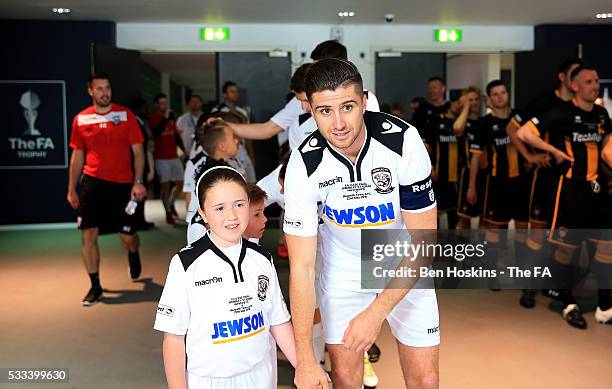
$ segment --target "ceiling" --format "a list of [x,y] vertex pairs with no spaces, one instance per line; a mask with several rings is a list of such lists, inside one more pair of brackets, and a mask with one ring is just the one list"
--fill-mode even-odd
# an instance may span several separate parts
[[[354,11],[356,16],[343,21],[347,24],[384,24],[384,13],[394,13],[396,24],[477,25],[534,25],[548,23],[611,23],[610,19],[603,21],[594,20],[594,13],[612,12],[612,3],[608,0],[512,0],[430,0],[424,1],[406,0],[313,0],[308,1],[288,0],[79,0],[1,0],[0,5],[0,14],[4,18],[29,19],[84,20],[108,20],[118,22],[181,22],[204,23],[308,23],[333,24],[342,22],[337,15],[338,11]],[[51,7],[65,7],[73,9],[70,15],[56,15],[51,12]]]

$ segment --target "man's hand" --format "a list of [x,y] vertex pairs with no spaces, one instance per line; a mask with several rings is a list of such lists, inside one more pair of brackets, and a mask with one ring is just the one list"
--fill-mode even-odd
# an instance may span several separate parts
[[378,336],[385,317],[381,317],[382,315],[374,311],[369,307],[351,320],[347,328],[344,333],[343,339],[344,347],[357,353],[362,354],[370,348]]
[[[206,124],[210,126],[216,121],[223,120],[219,117],[211,117],[206,120]],[[229,122],[230,126],[231,128],[231,124]]]
[[477,201],[477,192],[475,188],[471,187],[469,187],[466,196],[468,204],[475,205]]
[[132,188],[131,192],[131,196],[139,201],[140,201],[146,196],[147,192],[146,188],[143,184],[135,183]]
[[528,163],[540,167],[549,167],[550,165],[550,157],[548,154],[542,153],[528,153],[526,157]]
[[555,149],[551,151],[551,152],[557,163],[557,164],[561,164],[564,160],[566,160],[570,162],[574,162],[574,159],[565,153],[560,150],[555,148]]
[[67,200],[73,209],[77,209],[79,205],[79,198],[77,192],[73,190],[69,190],[67,194]]
[[329,389],[331,380],[327,374],[315,360],[311,363],[307,364],[298,364],[295,373],[294,382],[298,389]]

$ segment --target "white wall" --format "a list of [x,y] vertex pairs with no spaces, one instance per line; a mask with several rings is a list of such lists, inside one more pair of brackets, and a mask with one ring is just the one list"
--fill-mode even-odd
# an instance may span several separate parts
[[[223,51],[266,51],[279,49],[291,52],[295,67],[303,61],[299,53],[305,53],[308,62],[310,53],[317,43],[329,39],[332,25],[264,24],[229,24],[223,25],[230,28],[231,41],[205,42],[199,40],[199,30],[203,25],[195,24],[146,23],[117,23],[117,47],[150,51],[208,52]],[[470,52],[489,53],[506,51],[533,50],[533,26],[463,26],[463,41],[455,44],[440,44],[433,41],[434,30],[441,26],[411,25],[342,25],[344,36],[343,42],[348,48],[350,60],[356,64],[362,73],[365,85],[375,91],[375,52],[387,50],[422,52]],[[364,58],[360,58],[360,53],[364,53]]]
[[499,54],[450,54],[447,58],[447,83],[448,89],[462,89],[468,86],[475,86],[479,88],[483,91],[489,81],[500,77],[500,58]]

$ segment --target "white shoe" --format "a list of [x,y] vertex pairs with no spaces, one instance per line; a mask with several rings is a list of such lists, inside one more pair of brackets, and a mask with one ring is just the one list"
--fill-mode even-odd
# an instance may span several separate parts
[[364,368],[363,385],[366,387],[376,387],[379,381],[378,377],[374,371],[373,367],[366,354],[365,358],[364,359]]
[[612,307],[604,311],[597,307],[595,313],[595,319],[598,323],[605,324],[612,324]]

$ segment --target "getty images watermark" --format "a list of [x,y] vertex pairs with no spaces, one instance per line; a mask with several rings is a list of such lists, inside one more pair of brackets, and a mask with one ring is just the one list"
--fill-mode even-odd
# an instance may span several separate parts
[[604,280],[612,280],[612,275],[609,268],[602,269],[591,265],[592,259],[585,255],[570,266],[573,276],[568,278],[567,268],[561,269],[554,259],[554,249],[531,250],[524,244],[526,231],[506,230],[489,230],[490,234],[499,238],[498,242],[494,244],[486,240],[483,234],[472,230],[443,231],[417,230],[361,230],[361,285],[365,289],[404,288],[486,289],[520,289],[563,288],[578,286],[595,289]]

